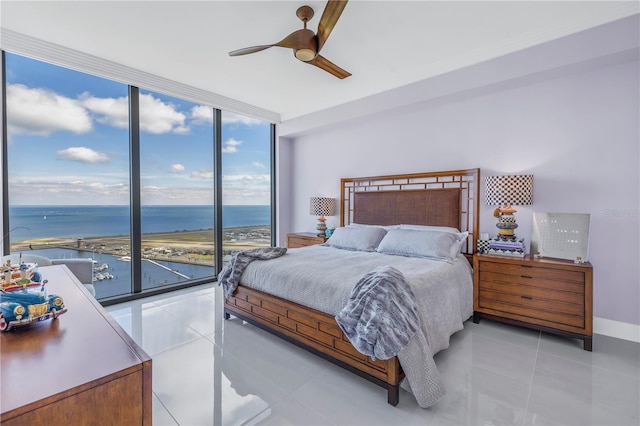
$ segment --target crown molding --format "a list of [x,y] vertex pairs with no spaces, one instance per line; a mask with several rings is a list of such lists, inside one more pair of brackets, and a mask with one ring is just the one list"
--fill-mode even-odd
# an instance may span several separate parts
[[105,78],[148,90],[155,91],[219,109],[244,115],[278,124],[281,120],[279,113],[268,110],[217,94],[136,69],[85,53],[16,32],[2,27],[0,31],[0,48],[6,51]]

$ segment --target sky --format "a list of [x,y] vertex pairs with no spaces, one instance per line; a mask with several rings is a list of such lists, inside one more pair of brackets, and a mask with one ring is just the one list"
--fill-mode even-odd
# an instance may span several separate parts
[[[12,205],[129,205],[129,147],[128,86],[123,84],[12,54],[6,53],[9,199]],[[141,199],[143,205],[213,205],[213,112],[212,108],[140,88],[140,115]],[[270,126],[267,122],[223,111],[222,115],[223,183],[223,202],[227,205],[265,205],[270,203]]]

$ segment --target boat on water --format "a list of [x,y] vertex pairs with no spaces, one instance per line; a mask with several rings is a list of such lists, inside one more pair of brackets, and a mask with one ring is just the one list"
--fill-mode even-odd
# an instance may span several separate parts
[[103,264],[99,266],[94,268],[94,271],[99,272],[101,272],[109,268],[109,265],[107,263],[103,263]]
[[118,259],[118,260],[123,261],[129,262],[131,261],[131,257],[129,256],[123,256],[119,258]]

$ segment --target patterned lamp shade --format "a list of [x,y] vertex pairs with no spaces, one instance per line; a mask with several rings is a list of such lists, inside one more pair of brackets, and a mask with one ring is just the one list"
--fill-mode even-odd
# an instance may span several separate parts
[[323,197],[312,197],[310,201],[310,214],[317,216],[331,216],[335,214],[335,209],[336,205],[335,203],[335,199],[331,198]]
[[486,193],[488,205],[532,205],[533,179],[533,175],[508,175],[506,176],[490,176],[486,177]]

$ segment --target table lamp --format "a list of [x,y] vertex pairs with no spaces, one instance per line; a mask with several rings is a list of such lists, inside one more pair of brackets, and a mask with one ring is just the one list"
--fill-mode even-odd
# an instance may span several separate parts
[[325,216],[330,216],[334,215],[335,211],[335,201],[333,198],[321,197],[311,197],[310,204],[310,214],[318,217],[317,236],[322,237],[326,237],[326,220]]
[[511,205],[532,205],[533,175],[507,175],[505,176],[490,176],[486,177],[486,186],[487,204],[500,206],[494,210],[494,215],[498,220],[497,227],[499,236],[508,237],[513,237],[518,226],[513,215],[516,211]]

